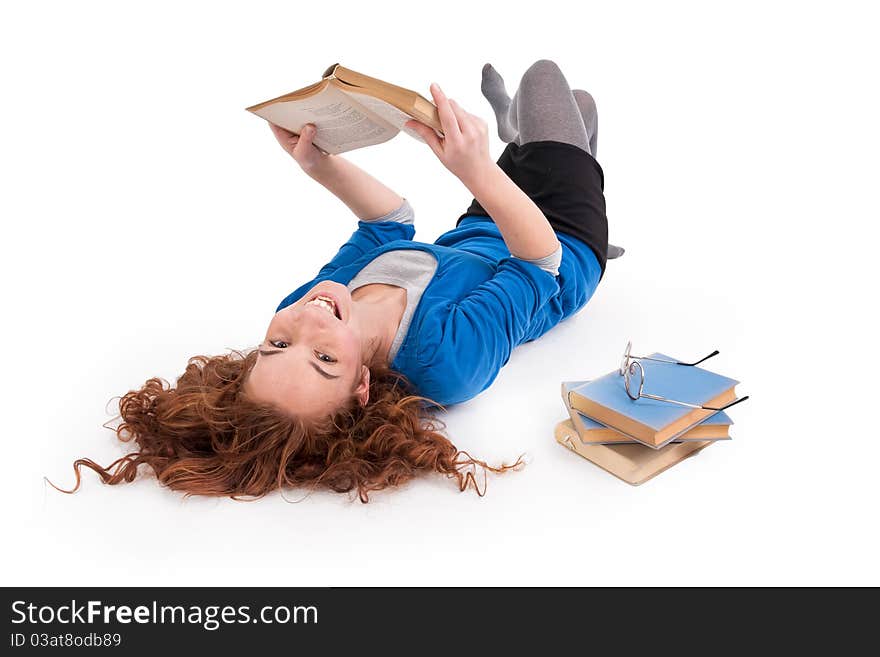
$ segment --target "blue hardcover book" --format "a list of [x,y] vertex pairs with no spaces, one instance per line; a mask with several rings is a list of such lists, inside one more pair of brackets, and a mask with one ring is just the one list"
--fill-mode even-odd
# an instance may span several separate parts
[[[564,404],[571,418],[572,423],[581,440],[585,444],[640,444],[639,441],[611,427],[606,426],[576,410],[569,405],[568,392],[589,382],[589,380],[562,382],[561,391]],[[707,418],[671,442],[706,441],[728,440],[731,438],[729,430],[733,422],[729,415],[722,411]]]
[[[643,398],[632,400],[626,392],[623,376],[616,370],[604,376],[571,389],[568,394],[570,407],[601,423],[613,428],[651,447],[659,447],[677,438],[716,413],[716,411]],[[735,401],[735,386],[740,382],[696,366],[688,366],[645,360],[640,360],[644,373],[644,392],[692,404],[720,407]],[[675,360],[661,353],[654,353],[649,357]]]

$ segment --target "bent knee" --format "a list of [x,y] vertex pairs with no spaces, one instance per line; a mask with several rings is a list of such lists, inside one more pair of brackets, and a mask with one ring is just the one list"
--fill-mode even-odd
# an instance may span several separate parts
[[527,85],[536,80],[546,80],[551,77],[555,77],[565,80],[564,76],[561,70],[557,64],[551,60],[547,59],[540,59],[531,65],[524,74],[521,81],[521,85]]
[[580,89],[573,89],[572,93],[578,103],[582,113],[596,114],[597,110],[595,101],[591,94],[584,90]]

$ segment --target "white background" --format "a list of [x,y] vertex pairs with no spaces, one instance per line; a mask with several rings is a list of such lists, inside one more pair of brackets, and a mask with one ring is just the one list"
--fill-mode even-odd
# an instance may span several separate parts
[[[879,584],[876,474],[878,470],[876,281],[878,117],[876,24],[861,3],[736,3],[723,10],[711,4],[542,2],[528,3],[142,3],[5,3],[0,15],[3,259],[2,583],[9,585],[298,585]],[[430,81],[494,126],[494,117],[480,91],[480,67],[491,61],[514,89],[526,67],[541,57],[557,61],[572,87],[592,91],[599,108],[598,158],[604,167],[611,238],[628,253],[612,263],[595,297],[581,313],[516,352],[491,389],[444,416],[455,445],[495,464],[528,455],[523,471],[491,477],[483,499],[436,475],[375,495],[369,505],[327,492],[294,504],[277,494],[256,502],[190,498],[159,487],[147,471],[132,484],[109,487],[88,471],[77,495],[58,494],[42,478],[70,487],[73,460],[84,455],[106,464],[127,451],[102,424],[114,416],[110,400],[156,375],[174,381],[191,355],[253,346],[279,300],[314,274],[354,229],[355,219],[343,205],[303,174],[246,106],[314,82],[334,61],[428,94]],[[559,396],[559,381],[595,377],[613,368],[628,337],[638,349],[692,357],[719,347],[714,369],[739,379],[751,400],[733,410],[735,440],[713,446],[640,487],[630,487],[555,443],[552,427],[566,417]],[[402,134],[391,142],[345,155],[408,197],[417,211],[417,240],[431,241],[452,225],[472,197],[424,145]],[[493,131],[492,154],[504,147]]]

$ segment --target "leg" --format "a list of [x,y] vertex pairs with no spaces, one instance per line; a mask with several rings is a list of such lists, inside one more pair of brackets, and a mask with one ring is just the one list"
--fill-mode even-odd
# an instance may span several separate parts
[[[597,116],[593,99],[583,90],[572,91],[558,66],[547,59],[535,62],[524,74],[513,99],[508,99],[502,78],[489,64],[484,66],[482,90],[497,115],[499,136],[508,143],[497,164],[542,210],[556,232],[572,236],[589,246],[598,260],[603,274],[607,258],[619,255],[623,250],[608,246],[604,196],[604,176],[592,153],[596,138]],[[475,198],[466,212],[458,218],[457,227],[467,215],[475,216],[469,222],[491,219]]]
[[[514,142],[520,145],[529,141],[539,141],[546,136],[527,127],[528,136],[521,136],[523,122],[533,125],[547,122],[548,117],[542,113],[547,108],[551,124],[554,118],[563,126],[561,131],[552,125],[547,126],[548,131],[552,130],[553,140],[571,143],[583,147],[583,142],[572,107],[576,107],[587,135],[590,154],[595,155],[595,148],[597,125],[597,115],[594,101],[588,93],[582,90],[569,91],[567,82],[556,64],[548,60],[538,60],[524,75],[513,101],[509,98],[502,78],[490,63],[483,66],[481,90],[489,102],[496,116],[499,138],[506,143]],[[520,112],[529,112],[524,121],[520,119]],[[573,105],[567,95],[574,99]]]
[[[580,111],[587,132],[590,138],[590,152],[595,158],[597,151],[597,142],[598,124],[597,111],[595,101],[589,93],[581,89],[573,89],[572,93]],[[608,244],[607,259],[615,259],[623,255],[625,251],[622,247]]]
[[[512,142],[507,145],[497,164],[511,179],[542,211],[556,232],[574,236],[591,247],[595,253],[603,272],[609,253],[604,193],[604,173],[595,158],[579,147],[553,140],[528,143],[521,145]],[[469,207],[456,221],[457,228],[467,216],[470,221],[492,221],[489,215],[477,200],[473,199]],[[620,254],[618,250],[612,249],[613,257]]]
[[597,138],[598,126],[597,111],[595,101],[589,93],[581,89],[574,89],[572,94],[578,106],[585,128],[590,139],[590,152],[595,158],[597,155]]
[[536,61],[525,73],[511,103],[516,112],[517,144],[521,145],[532,142],[543,141],[556,141],[574,145],[589,153],[589,138],[577,103],[562,72],[554,62],[545,59]]

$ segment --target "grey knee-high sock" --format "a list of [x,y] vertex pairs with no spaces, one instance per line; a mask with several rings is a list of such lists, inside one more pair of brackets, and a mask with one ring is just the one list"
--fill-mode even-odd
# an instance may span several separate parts
[[501,75],[489,64],[484,65],[481,89],[496,114],[499,138],[506,142],[513,141],[519,145],[535,141],[551,140],[572,144],[591,154],[590,142],[596,135],[587,131],[587,123],[581,114],[581,107],[558,66],[554,62],[544,59],[536,62],[526,71],[513,98],[509,99]]
[[515,109],[507,92],[503,79],[490,63],[486,63],[482,70],[481,91],[489,102],[495,114],[499,138],[506,143],[514,141],[518,132],[515,121]]
[[572,94],[577,104],[589,138],[590,152],[594,157],[597,157],[597,142],[598,124],[597,111],[595,101],[589,93],[581,89],[573,89]]

